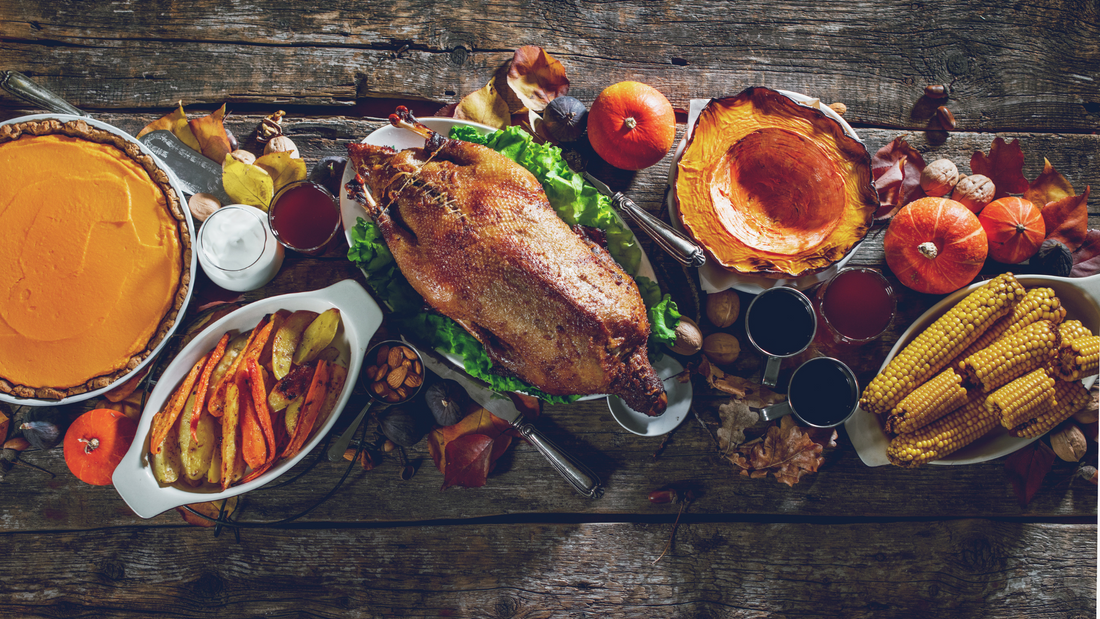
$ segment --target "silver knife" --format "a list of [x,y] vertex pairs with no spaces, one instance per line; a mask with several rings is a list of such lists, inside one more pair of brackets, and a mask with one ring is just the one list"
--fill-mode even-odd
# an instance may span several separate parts
[[457,381],[477,403],[498,417],[508,422],[543,455],[556,471],[571,484],[578,493],[587,498],[597,498],[603,494],[598,477],[586,466],[559,448],[530,423],[524,420],[523,416],[510,399],[493,391],[483,382],[453,368],[433,350],[415,346],[405,338],[401,338],[411,347],[419,352],[426,368],[432,371],[443,378]]
[[701,247],[682,233],[638,206],[622,193],[613,191],[604,183],[585,170],[582,176],[601,193],[610,198],[614,206],[653,239],[656,244],[683,265],[693,267],[702,267],[706,261],[706,255]]
[[202,193],[213,194],[224,206],[236,202],[225,193],[222,180],[222,168],[218,163],[206,157],[185,144],[171,132],[166,130],[156,130],[137,139],[162,160],[168,168],[172,170],[180,181],[184,191],[189,194]]

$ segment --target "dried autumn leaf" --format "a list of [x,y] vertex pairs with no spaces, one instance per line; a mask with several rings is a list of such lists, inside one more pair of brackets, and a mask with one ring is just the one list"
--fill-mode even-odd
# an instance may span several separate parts
[[883,220],[892,217],[898,209],[915,200],[925,196],[920,186],[920,176],[926,164],[920,154],[900,136],[877,151],[872,160],[871,165],[874,182],[881,203],[875,215],[875,220]]
[[[207,518],[195,515],[182,506],[175,508],[184,520],[191,525],[205,527],[212,527],[217,524],[208,519],[217,519],[220,513],[223,519],[229,517],[236,510],[238,503],[238,497],[232,497],[222,501],[215,501],[186,505]],[[228,500],[224,514],[221,513],[222,503]]]
[[479,407],[469,414],[456,424],[449,426],[435,428],[427,437],[429,451],[436,466],[445,477],[447,476],[446,448],[449,443],[463,436],[474,434],[486,435],[495,442],[490,459],[490,471],[497,459],[510,447],[512,435],[511,425],[506,421],[497,417],[487,410]]
[[1042,207],[1042,214],[1047,233],[1046,238],[1061,241],[1071,252],[1077,250],[1086,239],[1088,220],[1087,202],[1091,187],[1087,186],[1084,192],[1081,196],[1070,195],[1060,200],[1049,203]]
[[482,434],[469,434],[457,438],[447,444],[445,451],[446,471],[441,491],[456,485],[469,488],[484,486],[491,466],[490,459],[493,448],[494,440]]
[[177,109],[150,123],[139,132],[136,137],[139,138],[153,131],[160,130],[168,130],[188,146],[197,151],[201,150],[199,143],[191,129],[182,105],[182,101],[179,101]]
[[1006,458],[1005,466],[1006,471],[1012,483],[1014,491],[1021,505],[1026,506],[1034,497],[1041,486],[1046,474],[1050,471],[1055,459],[1055,453],[1044,441],[1036,441]]
[[228,196],[238,203],[255,206],[266,211],[274,192],[272,177],[262,168],[252,164],[247,164],[236,159],[227,153],[224,157],[224,161],[222,173],[224,190]]
[[996,189],[995,200],[1012,194],[1022,194],[1028,190],[1029,185],[1022,172],[1024,163],[1024,155],[1020,147],[1018,139],[1007,144],[1003,138],[998,137],[993,140],[988,156],[978,150],[972,156],[970,164],[972,173],[985,175],[992,180]]
[[742,400],[731,399],[720,405],[718,411],[721,424],[716,433],[720,453],[724,456],[728,456],[730,451],[745,442],[745,430],[759,422],[759,414],[751,410]]
[[201,154],[216,162],[222,162],[232,150],[223,122],[226,108],[224,103],[218,110],[200,119],[187,121],[200,147]]
[[713,364],[704,356],[693,370],[697,374],[703,376],[711,387],[742,400],[749,406],[753,408],[762,408],[785,400],[786,396],[774,392],[754,381],[734,375],[728,374]]
[[[548,103],[556,97],[567,94],[569,85],[564,66],[539,46],[523,46],[516,50],[507,71],[507,84],[525,108],[535,112],[542,112]],[[519,109],[511,109],[511,113],[517,113]]]
[[1100,230],[1088,230],[1084,241],[1079,249],[1073,253],[1073,265],[1070,273],[1070,277],[1084,277],[1095,274],[1100,273]]
[[504,128],[510,124],[511,118],[509,108],[507,103],[494,86],[495,81],[491,80],[485,87],[464,97],[455,109],[454,118],[481,123],[496,128]]
[[770,471],[778,481],[793,487],[805,474],[816,472],[825,459],[821,455],[824,446],[815,442],[797,426],[793,425],[783,429],[775,426],[770,428],[763,439],[742,445],[741,449],[729,455],[730,461],[741,469],[741,474],[754,478],[765,477]]
[[291,157],[291,152],[274,152],[260,157],[253,164],[268,173],[273,182],[273,191],[277,193],[281,188],[289,183],[305,179],[308,174],[306,163],[303,159]]
[[1066,197],[1075,195],[1075,191],[1069,182],[1063,175],[1056,171],[1048,160],[1044,158],[1044,170],[1029,186],[1022,197],[1041,208],[1048,203],[1057,201]]

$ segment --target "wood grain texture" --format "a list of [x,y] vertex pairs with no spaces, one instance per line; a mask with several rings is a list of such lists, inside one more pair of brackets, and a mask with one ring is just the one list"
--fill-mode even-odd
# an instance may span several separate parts
[[[0,570],[0,615],[24,617],[307,617],[324,618],[441,617],[548,618],[552,617],[749,618],[804,616],[873,619],[893,617],[1077,619],[1095,616],[1095,526],[1009,523],[978,520],[820,526],[797,524],[714,524],[689,521],[680,526],[670,552],[654,565],[669,537],[671,524],[525,524],[403,528],[269,531],[245,529],[238,544],[228,532],[216,540],[209,529],[179,528],[118,529],[39,536],[4,534],[0,543],[8,559]],[[32,563],[51,566],[47,572],[20,569]]]
[[862,125],[919,129],[929,126],[934,108],[921,98],[925,84],[952,83],[951,107],[962,129],[1093,132],[1100,126],[1100,14],[1093,1],[1059,0],[1009,4],[985,0],[947,9],[941,4],[822,1],[808,12],[804,3],[788,0],[777,2],[520,2],[513,0],[482,4],[416,2],[328,3],[320,11],[305,11],[292,2],[204,2],[184,7],[159,3],[114,3],[0,1],[0,69],[17,69],[36,77],[77,105],[93,109],[166,107],[182,97],[187,103],[243,102],[260,105],[301,105],[349,108],[370,98],[410,98],[445,104],[482,87],[520,44],[541,45],[566,65],[575,96],[588,103],[608,84],[630,78],[653,84],[683,110],[691,98],[729,95],[753,84],[786,89],[850,105],[852,121]]

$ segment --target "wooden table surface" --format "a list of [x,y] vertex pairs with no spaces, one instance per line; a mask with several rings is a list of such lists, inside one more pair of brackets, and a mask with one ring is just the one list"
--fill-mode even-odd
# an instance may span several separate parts
[[[145,521],[134,515],[111,487],[86,486],[67,472],[60,449],[24,453],[24,459],[56,473],[56,478],[18,467],[0,481],[0,615],[7,617],[753,617],[1091,617],[1096,615],[1097,489],[1059,460],[1030,505],[1020,507],[1000,460],[962,467],[872,468],[863,465],[844,434],[820,471],[793,487],[741,476],[718,456],[710,436],[692,417],[664,442],[630,434],[614,423],[603,400],[545,407],[538,423],[553,440],[582,457],[606,483],[606,495],[595,501],[575,495],[528,444],[516,444],[481,488],[439,491],[441,480],[422,444],[409,450],[420,470],[405,483],[392,456],[368,473],[356,468],[337,495],[291,525],[231,532],[188,526],[174,510]],[[0,70],[19,70],[100,119],[134,133],[182,101],[193,116],[229,102],[231,130],[244,137],[266,112],[288,110],[286,129],[309,165],[380,127],[397,103],[427,114],[483,86],[519,45],[540,45],[565,65],[573,95],[588,105],[607,84],[629,79],[647,81],[685,111],[691,99],[733,94],[752,84],[790,90],[848,105],[846,116],[872,152],[901,135],[931,160],[947,156],[965,168],[975,150],[987,151],[995,136],[1021,140],[1027,177],[1035,178],[1046,158],[1080,190],[1100,183],[1100,7],[1092,0],[920,2],[673,1],[440,3],[419,1],[298,3],[285,0],[174,2],[0,0]],[[291,485],[245,496],[241,520],[275,520],[305,507],[337,481],[345,465],[321,462]],[[247,300],[364,277],[338,253],[329,260],[289,255],[278,277]],[[670,156],[636,175],[592,163],[598,175],[662,218]],[[899,288],[900,314],[890,334],[853,356],[862,383],[870,378],[901,330],[940,298]],[[669,538],[677,507],[648,503],[648,492],[672,486],[697,491],[666,556],[654,564]],[[935,131],[923,87],[949,82],[957,132]],[[852,262],[882,268],[882,228],[875,228]],[[666,286],[689,278],[647,244]],[[0,93],[0,121],[37,111]],[[746,351],[736,369],[759,377],[759,359]],[[722,400],[699,389],[695,406],[712,407]],[[1091,199],[1090,228],[1100,227],[1100,200]],[[695,311],[678,283],[681,305]]]

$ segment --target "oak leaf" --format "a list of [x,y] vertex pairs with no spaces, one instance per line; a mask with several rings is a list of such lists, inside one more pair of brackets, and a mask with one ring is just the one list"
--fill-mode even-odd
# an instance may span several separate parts
[[1084,192],[1081,196],[1070,195],[1059,200],[1048,203],[1042,207],[1042,214],[1046,230],[1046,238],[1061,241],[1071,252],[1078,249],[1086,239],[1088,220],[1087,202],[1091,188],[1087,185]]
[[162,130],[167,130],[171,132],[185,144],[196,151],[202,150],[199,143],[191,129],[180,100],[177,108],[159,119],[148,124],[135,136],[139,138],[153,131]]
[[508,126],[511,121],[511,116],[507,102],[497,89],[494,83],[495,80],[490,80],[485,87],[464,97],[459,103],[454,112],[454,118],[481,123],[499,129]]
[[222,162],[232,150],[223,122],[226,108],[224,103],[219,109],[204,117],[187,122],[200,147],[201,154],[216,162]]
[[[508,67],[507,76],[507,84],[512,92],[527,109],[534,112],[541,112],[551,100],[568,92],[570,83],[566,75],[564,66],[539,46],[524,46],[515,50],[514,56]],[[509,110],[513,113],[519,112],[519,108]]]
[[742,400],[749,406],[753,408],[762,408],[785,400],[786,396],[776,393],[754,381],[739,376],[728,374],[712,363],[704,355],[693,371],[704,377],[711,387]]
[[970,166],[973,174],[982,174],[991,179],[996,189],[994,198],[998,199],[1013,194],[1022,194],[1028,190],[1029,184],[1022,172],[1024,163],[1024,155],[1017,139],[1007,144],[1003,138],[997,137],[992,143],[988,156],[978,150],[972,155]]
[[1064,176],[1055,170],[1049,161],[1044,158],[1044,169],[1036,179],[1030,183],[1028,188],[1024,193],[1023,198],[1041,208],[1048,203],[1057,201],[1069,196],[1074,196],[1075,192],[1072,186]]
[[306,163],[300,158],[291,157],[291,152],[274,152],[262,156],[255,161],[254,165],[264,170],[271,177],[273,184],[273,192],[277,193],[281,188],[289,183],[305,179],[308,174]]
[[759,414],[751,410],[743,400],[732,399],[720,405],[718,411],[721,424],[716,433],[720,453],[724,456],[728,456],[732,450],[746,441],[745,430],[758,423],[760,419]]
[[821,454],[825,446],[816,442],[799,426],[791,424],[784,428],[772,425],[764,437],[742,445],[739,449],[728,456],[729,460],[741,469],[741,474],[753,478],[765,477],[770,473],[780,482],[792,486],[808,473],[816,472],[824,461]]
[[871,166],[874,183],[881,204],[875,214],[876,221],[891,218],[900,208],[917,199],[925,196],[920,186],[920,176],[926,164],[920,154],[900,136],[877,151],[872,159]]
[[227,195],[237,203],[255,206],[266,212],[274,192],[273,179],[263,168],[237,160],[227,153],[223,159],[223,187]]

